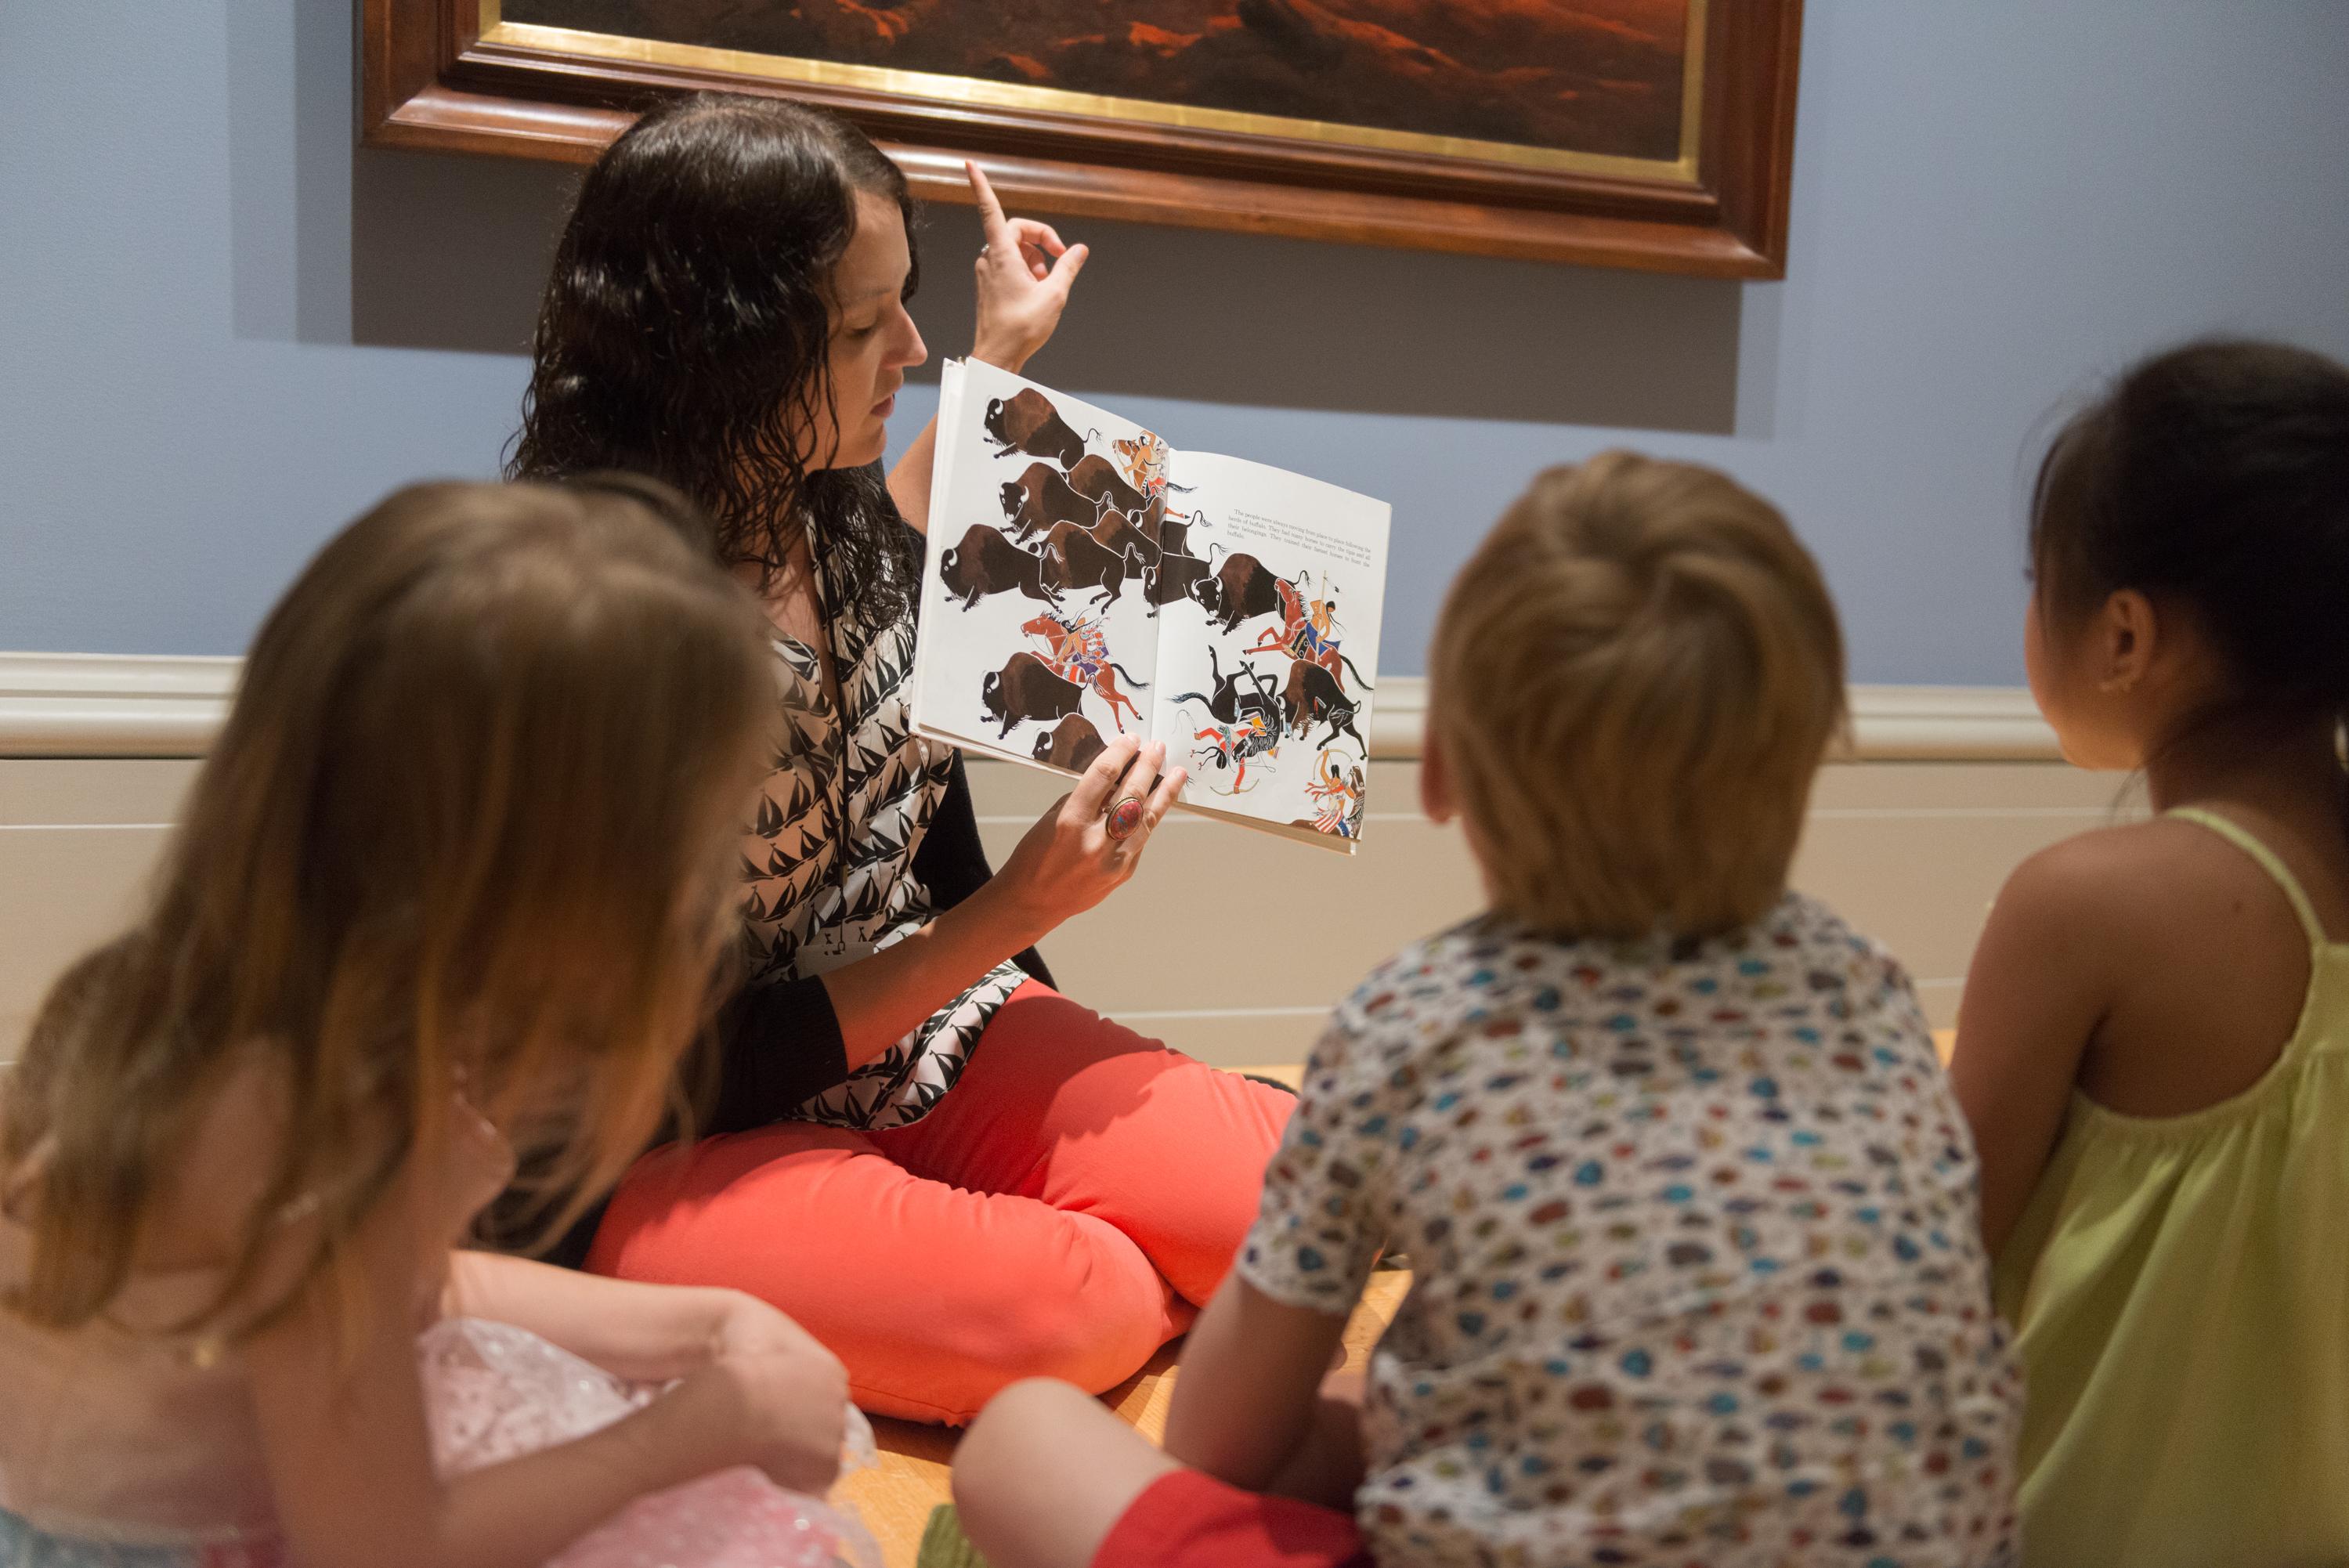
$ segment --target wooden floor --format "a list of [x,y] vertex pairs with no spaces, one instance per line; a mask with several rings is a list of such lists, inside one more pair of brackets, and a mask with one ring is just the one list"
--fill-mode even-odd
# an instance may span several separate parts
[[[912,1568],[923,1531],[934,1508],[950,1501],[949,1468],[957,1430],[876,1418],[873,1423],[880,1453],[880,1465],[848,1479],[835,1491],[834,1499],[853,1504],[880,1545],[885,1568]],[[1165,1347],[1135,1377],[1102,1396],[1105,1403],[1153,1439],[1161,1436],[1176,1377],[1180,1340]],[[1344,1335],[1347,1367],[1361,1367],[1409,1286],[1408,1273],[1390,1271],[1375,1274]]]
[[[880,1456],[879,1465],[845,1480],[834,1496],[854,1504],[880,1544],[885,1568],[912,1568],[926,1522],[935,1507],[950,1501],[949,1469],[957,1430],[877,1418],[874,1422]],[[1178,1372],[1179,1339],[1164,1349],[1133,1378],[1102,1397],[1106,1404],[1152,1439],[1160,1438]],[[1402,1271],[1375,1273],[1344,1334],[1347,1368],[1361,1368],[1408,1290],[1411,1276]],[[1299,1068],[1287,1067],[1247,1069],[1295,1083]],[[1946,1062],[1953,1041],[1953,1031],[1938,1031],[1935,1045]]]

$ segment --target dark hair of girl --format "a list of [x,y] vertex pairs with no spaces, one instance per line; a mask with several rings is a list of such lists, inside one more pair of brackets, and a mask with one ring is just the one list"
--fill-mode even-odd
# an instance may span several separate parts
[[2031,548],[2044,613],[2054,624],[2075,620],[2125,588],[2189,607],[2225,662],[2227,696],[2195,724],[2236,718],[2284,721],[2349,715],[2349,369],[2321,355],[2280,344],[2209,340],[2144,360],[2058,433],[2038,472],[2032,507]]
[[841,552],[854,606],[878,624],[905,613],[920,568],[877,468],[810,469],[797,444],[832,399],[827,348],[834,324],[830,281],[854,232],[859,191],[894,201],[911,233],[916,212],[902,173],[859,131],[836,117],[781,99],[710,94],[671,101],[646,114],[587,170],[557,249],[535,331],[532,378],[507,470],[510,478],[551,479],[596,469],[640,470],[680,488],[710,514],[722,562],[758,562],[771,577],[784,565],[797,528],[812,527],[824,552]]

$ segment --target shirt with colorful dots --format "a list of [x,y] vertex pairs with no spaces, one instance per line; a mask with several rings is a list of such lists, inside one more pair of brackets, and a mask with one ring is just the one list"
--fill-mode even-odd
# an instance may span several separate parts
[[1753,927],[1702,942],[1561,943],[1488,915],[1409,948],[1379,968],[1337,1012],[1316,1050],[1237,1268],[1247,1282],[1279,1302],[1336,1314],[1350,1309],[1383,1245],[1406,1253],[1413,1285],[1372,1358],[1364,1416],[1369,1470],[1357,1512],[1382,1564],[1974,1565],[2009,1559],[2020,1379],[1990,1304],[1988,1263],[1979,1239],[1976,1158],[1906,975],[1818,903],[1790,893]]

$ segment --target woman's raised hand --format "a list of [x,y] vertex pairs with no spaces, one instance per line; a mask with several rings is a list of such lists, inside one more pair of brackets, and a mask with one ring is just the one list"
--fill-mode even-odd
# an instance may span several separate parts
[[994,879],[1003,894],[1013,899],[1029,931],[1038,938],[1065,920],[1099,903],[1132,875],[1153,830],[1174,803],[1187,776],[1181,767],[1167,768],[1164,745],[1122,736],[1111,742],[1086,769],[1071,793],[1047,810],[1023,839]]
[[1050,339],[1066,305],[1070,292],[1090,253],[1085,245],[1066,246],[1050,225],[1034,220],[1007,218],[983,171],[968,160],[965,165],[982,219],[985,242],[976,263],[978,309],[973,356],[1015,373]]

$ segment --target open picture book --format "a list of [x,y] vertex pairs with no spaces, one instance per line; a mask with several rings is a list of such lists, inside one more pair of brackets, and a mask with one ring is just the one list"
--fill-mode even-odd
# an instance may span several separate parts
[[915,680],[914,719],[919,731],[976,752],[1076,774],[1120,733],[1160,741],[1190,775],[1178,807],[1350,852],[1361,833],[1390,514],[1389,505],[1315,480],[1239,459],[1176,450],[1133,421],[979,362],[949,361],[943,372]]

